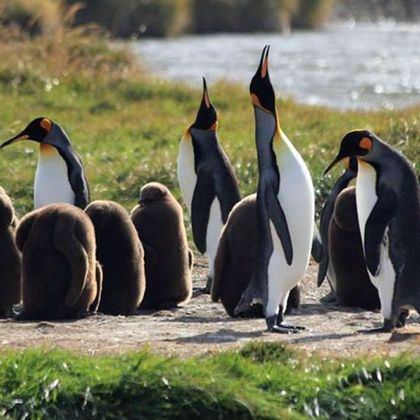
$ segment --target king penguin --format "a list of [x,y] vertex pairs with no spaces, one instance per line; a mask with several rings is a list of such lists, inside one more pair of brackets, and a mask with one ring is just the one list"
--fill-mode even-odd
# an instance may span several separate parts
[[338,155],[325,171],[326,174],[335,164],[348,157],[356,156],[358,160],[358,172],[356,182],[356,200],[358,220],[361,233],[365,260],[371,282],[377,288],[381,305],[381,312],[384,319],[383,326],[368,332],[391,332],[395,327],[404,325],[408,307],[414,307],[420,314],[420,188],[418,179],[412,164],[399,152],[368,130],[355,130],[345,135],[342,139]]
[[298,332],[301,327],[285,324],[283,318],[287,300],[291,289],[295,287],[304,275],[309,262],[312,243],[315,211],[314,206],[315,198],[311,176],[303,160],[291,142],[280,128],[278,116],[275,105],[275,96],[268,72],[268,60],[269,48],[267,45],[263,51],[258,69],[251,82],[250,89],[256,124],[256,140],[259,178],[257,193],[257,211],[258,241],[256,274],[242,295],[241,300],[235,310],[237,314],[246,310],[256,301],[262,300],[268,331],[280,333]]
[[186,132],[181,141],[180,146],[177,165],[178,177],[181,193],[191,218],[193,238],[198,250],[208,258],[209,270],[206,290],[209,294],[214,271],[214,262],[216,255],[220,233],[227,220],[230,210],[240,199],[238,183],[230,162],[220,145],[217,134],[217,113],[209,98],[206,81],[203,77],[203,91],[202,100],[195,121]]
[[355,157],[351,157],[347,162],[347,166],[345,171],[339,178],[334,185],[321,211],[320,224],[320,233],[322,248],[317,280],[318,288],[322,285],[323,282],[326,276],[331,287],[331,293],[324,298],[327,302],[336,300],[336,277],[333,266],[330,262],[329,228],[333,214],[336,200],[338,196],[349,184],[357,175],[357,160]]
[[89,202],[89,188],[82,162],[80,158],[73,149],[68,136],[60,126],[49,119],[40,117],[34,120],[20,133],[3,143],[0,148],[22,140],[32,140],[40,143],[40,150],[38,163],[35,176],[34,191],[34,199],[35,209],[54,203],[68,203],[84,209]]

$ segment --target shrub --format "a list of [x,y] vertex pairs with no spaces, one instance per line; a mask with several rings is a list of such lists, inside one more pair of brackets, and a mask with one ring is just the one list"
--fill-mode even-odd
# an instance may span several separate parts
[[[95,22],[110,31],[113,36],[125,38],[142,35],[153,36],[170,36],[179,34],[183,31],[188,21],[188,0],[85,0],[83,7],[77,12],[74,23],[78,25]],[[68,0],[68,4],[76,4],[79,0]]]

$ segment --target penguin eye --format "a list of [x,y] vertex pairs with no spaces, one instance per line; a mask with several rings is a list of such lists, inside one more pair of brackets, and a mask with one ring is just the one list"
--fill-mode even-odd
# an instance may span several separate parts
[[359,143],[359,147],[363,150],[367,151],[367,152],[371,150],[372,148],[372,141],[371,139],[367,137],[363,137],[360,141]]
[[40,126],[44,129],[49,133],[51,130],[52,124],[50,120],[45,118],[40,121]]

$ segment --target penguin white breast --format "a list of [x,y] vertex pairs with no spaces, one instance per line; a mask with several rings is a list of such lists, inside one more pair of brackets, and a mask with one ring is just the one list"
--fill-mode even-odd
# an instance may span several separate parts
[[35,207],[36,209],[51,203],[67,203],[74,204],[75,196],[70,184],[68,177],[68,169],[64,160],[54,148],[50,147],[47,152],[40,152],[38,163],[35,176],[34,195]]
[[[356,183],[356,201],[358,218],[362,239],[364,254],[366,247],[370,245],[365,243],[365,229],[367,221],[378,199],[376,191],[377,175],[376,170],[370,165],[359,159],[358,173]],[[388,229],[386,229],[380,251],[379,274],[375,277],[368,271],[369,276],[372,283],[378,290],[381,304],[381,312],[384,318],[389,319],[392,313],[392,302],[395,280],[395,271],[389,255],[389,246]]]
[[291,266],[287,263],[281,243],[272,221],[269,221],[273,244],[273,250],[268,267],[268,298],[266,310],[266,314],[276,313],[279,304],[284,305],[289,292],[293,287],[297,285],[305,273],[309,262],[313,234],[314,218],[314,191],[311,176],[303,160],[283,133],[282,140],[274,149],[280,176],[280,186],[277,198],[284,212],[289,230],[293,249],[293,258]]
[[280,177],[280,186],[278,194],[278,199],[285,214],[291,237],[293,249],[293,259],[292,266],[299,271],[303,275],[308,265],[312,243],[314,223],[315,203],[314,189],[311,177],[305,162],[287,138],[283,132],[280,147],[275,151]]
[[193,195],[197,180],[197,176],[195,170],[195,166],[194,151],[191,139],[182,139],[180,145],[177,163],[177,171],[178,179],[182,196],[185,203],[188,211],[191,216],[191,210]]

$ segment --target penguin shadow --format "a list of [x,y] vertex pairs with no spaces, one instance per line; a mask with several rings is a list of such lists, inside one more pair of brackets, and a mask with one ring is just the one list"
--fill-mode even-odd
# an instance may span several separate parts
[[320,342],[326,340],[337,340],[345,338],[351,337],[357,334],[356,332],[351,332],[353,333],[331,333],[319,335],[307,335],[295,338],[294,338],[290,341],[294,343],[294,344],[305,343],[311,343]]
[[228,323],[237,322],[242,320],[242,321],[246,318],[234,318],[226,316],[227,317],[218,317],[200,316],[188,315],[184,315],[172,320],[169,320],[169,322],[174,322],[198,324],[211,323]]
[[199,344],[206,343],[230,343],[239,341],[245,339],[253,339],[262,337],[264,335],[264,331],[248,332],[238,332],[234,330],[230,329],[223,328],[215,332],[208,332],[188,337],[171,339],[167,340],[167,341],[179,343],[195,343]]
[[418,344],[420,344],[420,332],[417,331],[411,332],[396,330],[391,335],[388,342],[393,343],[403,342],[405,341],[412,340],[416,342]]
[[301,304],[299,310],[298,315],[312,316],[315,315],[326,314],[330,312],[335,312],[350,313],[359,314],[365,312],[371,312],[378,313],[378,310],[369,310],[361,308],[355,307],[344,306],[337,303],[325,302],[318,302],[314,303],[305,303]]

